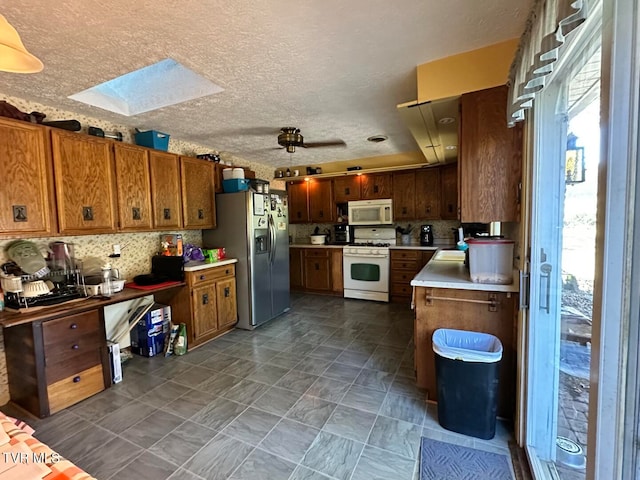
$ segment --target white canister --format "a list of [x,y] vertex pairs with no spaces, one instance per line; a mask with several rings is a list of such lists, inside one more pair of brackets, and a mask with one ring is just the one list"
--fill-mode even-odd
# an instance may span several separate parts
[[224,168],[222,172],[223,176],[223,180],[228,180],[233,178],[233,169],[231,168]]
[[237,179],[243,179],[245,178],[244,173],[244,169],[240,168],[233,168],[232,171],[232,177],[230,178]]

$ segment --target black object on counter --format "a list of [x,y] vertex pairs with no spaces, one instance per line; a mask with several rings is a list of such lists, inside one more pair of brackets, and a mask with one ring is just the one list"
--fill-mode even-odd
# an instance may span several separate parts
[[94,136],[105,138],[110,138],[121,142],[123,141],[123,137],[122,133],[118,132],[106,132],[101,128],[89,126],[88,129],[88,134]]
[[420,246],[432,246],[434,241],[433,230],[432,225],[426,225],[420,226]]
[[182,256],[168,256],[156,255],[152,257],[152,274],[167,277],[164,281],[170,280],[177,281],[184,281],[184,260]]

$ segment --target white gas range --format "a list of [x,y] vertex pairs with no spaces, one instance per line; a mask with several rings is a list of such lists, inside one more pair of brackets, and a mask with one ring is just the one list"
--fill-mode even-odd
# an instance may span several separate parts
[[389,247],[396,244],[396,233],[394,228],[383,228],[367,227],[367,228],[354,228],[354,242],[343,249],[343,263],[344,297],[389,302],[389,278],[390,258]]

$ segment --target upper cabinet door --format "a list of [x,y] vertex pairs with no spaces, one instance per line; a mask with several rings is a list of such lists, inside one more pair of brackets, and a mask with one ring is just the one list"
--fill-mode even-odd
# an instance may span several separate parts
[[394,221],[410,220],[416,218],[415,211],[416,181],[416,176],[414,172],[405,172],[401,173],[394,173],[392,177],[393,179],[393,197]]
[[389,173],[383,173],[379,174],[363,174],[361,177],[361,196],[363,200],[392,198],[392,175]]
[[335,205],[333,199],[333,184],[331,180],[316,180],[312,179],[308,182],[309,200],[309,213],[311,222],[324,223],[335,221]]
[[459,165],[455,163],[440,167],[440,183],[441,193],[440,218],[444,219],[455,220],[459,218],[458,205],[458,171]]
[[460,171],[461,222],[470,222],[519,221],[520,206],[519,199],[519,187],[521,179],[522,149],[522,128],[520,124],[512,128],[507,128],[506,113],[508,90],[506,86],[461,95],[461,125],[459,167]]
[[187,157],[180,157],[184,229],[202,229],[215,228],[216,224],[214,182],[214,162]]
[[307,195],[308,191],[307,184],[310,182],[287,182],[287,186],[289,210],[289,223],[309,223],[309,218],[308,197]]
[[55,218],[52,208],[54,203],[53,196],[53,184],[51,168],[50,145],[48,131],[45,127],[34,125],[28,123],[0,118],[0,170],[2,174],[2,195],[0,195],[0,238],[14,237],[22,235],[35,236],[49,235],[55,231]]
[[[416,213],[416,218],[421,219],[440,219],[440,213],[441,195],[444,197],[444,193],[441,194],[440,172],[440,168],[428,168],[416,171],[415,177],[416,191],[415,201]],[[457,195],[457,188],[454,188],[454,195]],[[457,177],[453,179],[457,182]]]
[[124,231],[150,230],[152,226],[150,183],[148,150],[139,147],[118,143],[114,143],[114,148],[118,207],[118,220],[119,230]]
[[153,219],[153,227],[156,229],[173,229],[182,227],[182,212],[180,182],[180,177],[179,156],[172,154],[149,149],[150,179],[151,177],[151,192]]
[[335,203],[344,203],[351,201],[360,200],[361,198],[360,182],[361,176],[357,175],[349,175],[345,176],[334,178],[334,193]]
[[112,233],[116,231],[115,210],[115,184],[113,158],[113,142],[82,134],[60,131],[52,129],[51,133],[59,226],[60,234],[81,234]]

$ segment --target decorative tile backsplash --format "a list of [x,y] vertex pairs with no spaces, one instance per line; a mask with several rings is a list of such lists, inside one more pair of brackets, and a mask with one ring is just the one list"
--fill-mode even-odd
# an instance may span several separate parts
[[[426,221],[404,222],[396,222],[390,227],[395,228],[399,226],[403,228],[407,228],[410,222],[414,227],[411,233],[413,242],[419,242],[420,225],[424,224],[428,224],[432,225],[434,234],[434,244],[454,244],[454,239],[452,229],[459,227],[459,222],[446,220],[424,220]],[[333,239],[333,224],[294,224],[289,226],[289,232],[294,243],[309,243],[309,236],[313,233],[316,226],[319,227],[319,233],[325,233],[327,228],[330,232]]]

